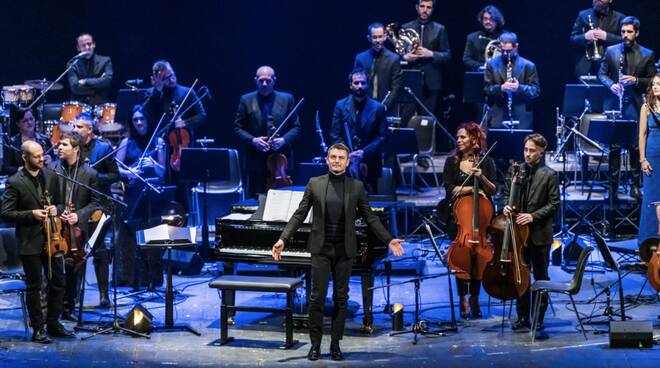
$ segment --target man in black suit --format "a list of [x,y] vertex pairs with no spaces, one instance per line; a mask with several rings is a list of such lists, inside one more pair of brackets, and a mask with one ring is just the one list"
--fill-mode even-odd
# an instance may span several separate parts
[[[524,140],[524,179],[521,190],[520,198],[514,200],[518,203],[515,209],[507,205],[503,211],[505,215],[514,214],[516,223],[520,225],[528,225],[530,231],[527,246],[524,250],[525,262],[530,266],[535,280],[549,280],[548,270],[551,244],[553,240],[553,216],[560,203],[560,195],[556,172],[545,165],[544,158],[547,142],[543,136],[536,132],[527,136]],[[531,297],[529,290],[516,301],[518,319],[511,328],[515,331],[523,331],[530,329],[530,301]],[[541,305],[537,331],[543,330],[544,315],[548,305],[547,295],[544,295]],[[506,187],[503,201],[508,202],[509,193]]]
[[[534,63],[518,55],[518,42],[516,34],[511,32],[501,33],[499,40],[502,50],[502,54],[492,59],[487,63],[484,76],[485,80],[484,90],[488,100],[489,110],[486,117],[488,127],[497,128],[507,126],[509,121],[519,121],[519,125],[512,128],[527,129],[533,129],[533,101],[540,96],[540,85],[536,67]],[[509,101],[512,106],[509,112]]]
[[622,13],[614,10],[612,4],[613,0],[592,0],[592,8],[587,9],[580,11],[574,23],[570,37],[571,45],[576,49],[579,54],[575,67],[575,74],[578,78],[585,75],[597,75],[604,52],[606,47],[621,42],[620,29],[620,23],[624,16]]
[[350,154],[350,159],[354,164],[357,162],[367,164],[367,175],[361,179],[370,194],[376,194],[378,180],[382,172],[382,152],[388,130],[384,106],[378,102],[366,96],[368,87],[367,76],[363,70],[353,70],[349,76],[350,95],[337,101],[334,109],[330,134],[332,143],[344,143],[353,150]]
[[[94,119],[89,113],[81,113],[75,118],[73,129],[81,138],[80,153],[80,161],[89,164],[88,169],[95,178],[100,191],[110,195],[110,186],[119,179],[119,171],[113,155],[108,156],[112,150],[112,145],[95,137],[93,132],[94,126]],[[94,245],[93,253],[94,261],[94,266],[98,284],[100,297],[100,306],[105,307],[109,307],[110,303],[108,291],[109,279],[109,256],[108,251],[105,247],[102,237],[99,237],[99,243]],[[102,202],[107,209],[110,205]]]
[[328,174],[310,179],[298,208],[289,221],[272,250],[273,258],[279,261],[286,242],[290,240],[312,209],[312,229],[307,246],[312,256],[312,287],[309,309],[309,325],[311,348],[308,354],[308,360],[318,360],[320,356],[320,348],[323,332],[323,313],[330,275],[333,275],[333,297],[334,307],[332,323],[331,359],[342,360],[343,356],[339,346],[339,341],[343,336],[348,301],[349,281],[353,263],[357,250],[357,241],[355,233],[355,217],[362,217],[379,240],[387,244],[395,256],[403,255],[402,240],[393,238],[382,225],[377,216],[372,213],[362,182],[345,176],[349,161],[349,148],[342,144],[333,144],[328,150],[326,160],[329,170]]
[[275,90],[276,77],[274,69],[269,66],[260,66],[256,72],[255,79],[257,90],[241,96],[234,121],[234,131],[243,145],[243,172],[246,176],[248,197],[266,192],[266,180],[268,173],[266,162],[267,157],[274,153],[282,153],[287,157],[289,170],[293,165],[293,145],[296,141],[301,131],[300,122],[297,113],[293,115],[276,137],[269,141],[268,139],[283,122],[295,106],[294,98],[292,94]]
[[[642,97],[655,73],[655,59],[654,52],[638,44],[636,39],[639,37],[640,23],[637,18],[629,16],[622,19],[620,29],[623,42],[607,48],[598,76],[602,84],[606,86],[611,92],[606,97],[604,104],[604,110],[621,110],[623,119],[639,121],[639,114],[643,101]],[[631,195],[636,198],[642,198],[639,189],[641,167],[637,139],[625,146],[629,149],[630,156],[632,180]],[[608,162],[610,173],[610,195],[616,196],[616,192],[621,163],[621,146],[611,146]]]
[[369,49],[356,55],[353,69],[362,69],[367,73],[369,89],[368,96],[384,104],[389,114],[392,115],[396,106],[401,85],[401,67],[399,55],[385,48],[384,44],[387,39],[384,25],[380,23],[372,23],[368,28],[368,32],[367,39],[371,45]]
[[488,44],[492,41],[497,41],[502,33],[506,32],[503,28],[505,21],[504,17],[499,9],[492,5],[488,5],[481,10],[477,15],[477,19],[482,29],[467,35],[463,59],[463,63],[467,71],[477,71],[485,69],[486,58],[485,57],[485,51]]
[[[57,202],[74,209],[71,211],[65,211],[61,216],[64,223],[68,225],[80,228],[83,242],[87,240],[89,233],[89,220],[93,211],[99,207],[99,200],[96,194],[86,188],[58,176],[57,181],[59,198]],[[73,132],[64,134],[59,143],[58,151],[60,159],[55,162],[52,168],[53,171],[63,176],[74,180],[91,187],[96,188],[96,176],[86,168],[84,161],[80,160],[80,149],[82,142],[81,136]],[[71,315],[75,306],[75,302],[82,279],[82,273],[87,269],[83,265],[73,263],[77,260],[65,258],[66,276],[66,289],[64,299],[63,319],[74,319]]]
[[416,5],[415,5],[418,17],[414,20],[407,23],[403,24],[402,28],[406,29],[410,28],[415,30],[418,34],[420,38],[420,44],[417,49],[407,54],[403,55],[403,59],[407,62],[410,68],[421,70],[423,76],[422,91],[422,95],[420,98],[429,110],[438,115],[436,112],[439,104],[440,94],[443,87],[442,66],[449,63],[451,58],[451,53],[446,29],[444,25],[431,21],[431,17],[435,4],[435,0],[418,0]]
[[[75,333],[63,327],[58,320],[61,313],[65,284],[63,253],[59,252],[48,254],[44,248],[47,239],[44,229],[44,221],[51,216],[56,216],[58,212],[56,202],[44,207],[43,198],[47,191],[57,200],[56,189],[56,180],[53,173],[44,168],[44,153],[41,145],[33,141],[27,141],[22,144],[24,167],[8,179],[2,202],[2,218],[16,224],[16,238],[26,278],[27,294],[27,306],[31,326],[33,330],[32,341],[40,343],[51,343],[49,335],[56,337],[73,337]],[[48,276],[47,284],[47,309],[45,322],[41,304],[42,268]]]
[[110,57],[100,55],[95,53],[95,42],[92,36],[86,32],[77,37],[77,50],[81,53],[69,61],[69,65],[77,59],[77,64],[72,67],[68,74],[68,80],[71,91],[71,99],[75,101],[80,101],[90,105],[97,105],[107,102],[112,80],[113,74],[112,62]]

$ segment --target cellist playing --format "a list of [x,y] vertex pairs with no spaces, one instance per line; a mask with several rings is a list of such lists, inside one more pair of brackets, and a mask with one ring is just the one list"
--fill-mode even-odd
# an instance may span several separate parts
[[[548,270],[551,244],[553,240],[553,216],[560,203],[560,195],[556,172],[544,164],[544,157],[547,141],[543,136],[537,133],[527,135],[524,141],[524,172],[520,198],[518,207],[514,209],[507,205],[503,211],[505,215],[514,213],[516,223],[520,225],[528,225],[530,233],[527,244],[523,253],[525,262],[531,266],[531,270],[535,280],[549,280]],[[512,331],[529,332],[530,323],[531,296],[529,290],[518,299],[516,304],[518,319],[512,326]],[[547,295],[542,299],[538,322],[537,331],[543,330],[544,314],[548,306]],[[505,187],[504,196],[504,203],[507,203],[509,194]]]
[[[462,318],[481,318],[479,296],[483,271],[492,256],[492,250],[488,244],[479,244],[471,243],[472,228],[473,210],[474,206],[464,201],[472,201],[474,190],[474,183],[472,176],[476,179],[480,200],[478,228],[486,228],[492,218],[493,208],[489,198],[496,192],[496,169],[494,161],[490,157],[486,157],[477,168],[482,155],[486,152],[486,135],[479,125],[473,122],[467,122],[459,125],[456,131],[456,148],[445,162],[443,173],[443,181],[447,198],[452,198],[450,205],[453,209],[454,216],[450,220],[448,225],[450,239],[454,239],[450,248],[450,268],[457,272],[456,276],[458,293],[460,298],[460,313]],[[451,261],[461,253],[465,256],[459,266]],[[480,232],[480,238],[485,239],[486,231]],[[469,291],[470,296],[469,303],[467,295]],[[479,247],[484,248],[477,253]]]

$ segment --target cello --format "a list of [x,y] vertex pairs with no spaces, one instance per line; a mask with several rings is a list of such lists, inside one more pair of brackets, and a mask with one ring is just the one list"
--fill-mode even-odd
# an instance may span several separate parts
[[[454,203],[453,213],[458,230],[457,235],[450,245],[447,254],[448,264],[450,269],[457,272],[456,277],[462,280],[481,280],[486,265],[493,258],[493,252],[487,238],[487,228],[493,216],[493,206],[489,199],[479,193],[479,185],[478,178],[474,175],[469,175],[473,179],[472,190],[472,195],[465,195],[457,198]],[[483,160],[478,161],[478,155],[475,159],[475,167],[479,167]]]
[[[529,236],[529,225],[518,225],[515,221],[515,213],[509,215],[501,214],[493,220],[489,229],[494,247],[495,258],[487,265],[483,275],[483,286],[485,291],[494,298],[502,300],[511,300],[523,296],[530,286],[530,273],[529,266],[525,263],[523,255],[523,247],[527,246],[527,240]],[[508,205],[515,210],[520,191],[521,179],[519,164],[514,163]]]

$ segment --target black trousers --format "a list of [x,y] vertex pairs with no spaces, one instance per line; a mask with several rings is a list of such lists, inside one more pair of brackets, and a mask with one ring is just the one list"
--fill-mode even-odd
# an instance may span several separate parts
[[[64,300],[64,309],[68,312],[72,312],[78,300],[80,290],[82,286],[83,272],[86,272],[86,265],[79,265],[76,268],[71,262],[65,262],[65,270],[66,278]],[[109,255],[106,247],[99,246],[89,254],[93,257],[93,263],[97,280],[98,289],[100,294],[108,294],[109,278]]]
[[349,282],[354,259],[347,257],[344,246],[344,242],[338,243],[325,243],[319,255],[312,255],[311,271],[312,281],[312,289],[310,297],[309,314],[309,324],[310,340],[313,345],[320,345],[323,333],[323,322],[325,301],[331,274],[333,278],[333,305],[331,335],[333,340],[341,340],[343,336],[348,304]]
[[[21,255],[21,259],[26,277],[27,296],[26,294],[27,307],[31,325],[34,331],[39,330],[44,327],[44,315],[41,306],[41,294],[42,274],[44,273],[48,278],[49,270],[48,254],[43,253],[35,255]],[[47,310],[45,323],[48,325],[53,325],[57,323],[62,310],[65,287],[64,257],[60,254],[51,258],[52,279],[47,279]]]
[[[535,245],[530,243],[524,250],[523,254],[525,261],[530,267],[535,280],[549,280],[548,270],[550,254],[550,244],[541,246]],[[535,296],[528,290],[521,297],[517,299],[516,306],[518,318],[522,320],[531,321],[530,317],[532,305],[532,301]],[[545,312],[548,306],[548,299],[546,293],[541,299],[540,312],[538,321],[543,323]]]

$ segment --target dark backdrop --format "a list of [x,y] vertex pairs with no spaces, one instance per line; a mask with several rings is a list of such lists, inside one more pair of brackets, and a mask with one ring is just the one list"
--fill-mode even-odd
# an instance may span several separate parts
[[[157,57],[172,61],[180,83],[189,86],[196,77],[213,92],[213,100],[206,103],[210,118],[201,133],[216,139],[217,146],[234,146],[236,141],[230,128],[240,95],[254,89],[253,76],[258,65],[269,64],[276,69],[278,80],[276,88],[293,92],[296,98],[306,97],[301,115],[305,133],[297,149],[301,159],[319,155],[318,140],[314,132],[314,111],[319,109],[323,127],[327,132],[334,102],[348,93],[346,78],[356,53],[369,47],[365,38],[367,25],[372,22],[404,22],[415,18],[414,0],[365,1],[345,0],[324,1],[278,0],[226,1],[119,1],[92,2],[85,1],[49,2],[30,0],[5,4],[0,20],[3,53],[0,59],[0,84],[7,85],[35,78],[54,78],[61,73],[67,60],[75,54],[75,37],[82,32],[91,32],[95,37],[98,53],[112,57],[115,72],[114,91],[120,89],[126,79],[140,78],[148,80],[151,64]],[[506,18],[506,27],[519,35],[521,55],[537,63],[543,93],[537,104],[535,127],[541,133],[553,136],[554,108],[562,102],[564,84],[572,80],[574,53],[568,42],[570,30],[578,11],[591,6],[590,0],[530,1],[503,1],[438,1],[433,19],[447,26],[453,57],[447,73],[446,93],[454,93],[458,98],[451,121],[447,122],[451,129],[464,118],[460,102],[463,70],[461,61],[466,34],[479,28],[474,15],[489,2],[501,8]],[[660,50],[660,0],[618,1],[614,4],[623,13],[637,16],[642,22],[640,43],[655,50]],[[66,92],[48,97],[52,102],[67,99]]]

